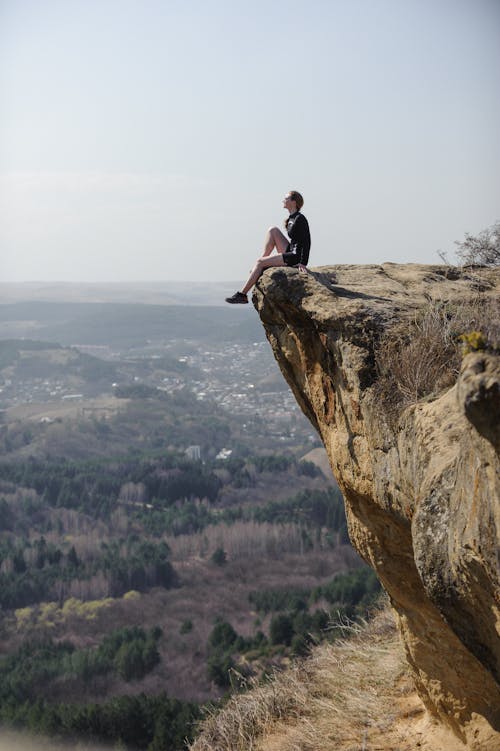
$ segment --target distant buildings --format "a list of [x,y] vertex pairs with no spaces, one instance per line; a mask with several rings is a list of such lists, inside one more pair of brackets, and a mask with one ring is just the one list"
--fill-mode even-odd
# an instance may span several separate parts
[[185,451],[185,455],[192,461],[201,461],[201,449],[199,445],[193,445],[188,447]]
[[217,455],[216,454],[216,459],[219,460],[224,460],[228,459],[231,455],[233,453],[231,449],[224,448],[223,447]]

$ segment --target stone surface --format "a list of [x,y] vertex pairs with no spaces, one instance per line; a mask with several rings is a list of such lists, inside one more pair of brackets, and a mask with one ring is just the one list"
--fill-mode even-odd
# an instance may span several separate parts
[[500,748],[500,672],[498,534],[500,526],[499,477],[500,357],[478,353],[465,356],[457,383],[447,391],[406,408],[395,423],[389,419],[377,387],[374,345],[380,334],[413,318],[429,301],[460,302],[478,294],[499,299],[500,269],[461,272],[442,266],[384,264],[365,266],[336,266],[313,269],[306,276],[291,268],[264,271],[252,297],[281,370],[298,402],[323,439],[334,474],[344,495],[351,539],[358,552],[375,569],[391,599],[419,695],[433,719],[452,731],[467,748],[484,751]]

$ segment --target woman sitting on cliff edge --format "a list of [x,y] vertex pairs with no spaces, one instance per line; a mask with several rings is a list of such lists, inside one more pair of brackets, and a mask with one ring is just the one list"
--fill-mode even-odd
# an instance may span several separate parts
[[[300,211],[304,203],[302,195],[296,191],[289,191],[283,201],[283,207],[288,210],[289,215],[285,222],[285,228],[290,239],[289,241],[278,227],[273,227],[268,230],[262,256],[258,258],[242,290],[225,299],[229,304],[243,304],[248,303],[247,294],[266,268],[281,266],[297,267],[300,272],[305,272],[309,256],[311,242],[308,221]],[[275,248],[278,254],[270,256]]]

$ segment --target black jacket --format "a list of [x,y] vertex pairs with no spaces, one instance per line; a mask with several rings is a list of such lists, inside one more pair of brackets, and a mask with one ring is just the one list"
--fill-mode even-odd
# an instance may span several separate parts
[[307,265],[310,250],[311,242],[309,227],[308,222],[304,215],[297,211],[289,216],[286,225],[287,232],[290,238],[290,243],[287,252],[293,253],[298,256],[298,263]]

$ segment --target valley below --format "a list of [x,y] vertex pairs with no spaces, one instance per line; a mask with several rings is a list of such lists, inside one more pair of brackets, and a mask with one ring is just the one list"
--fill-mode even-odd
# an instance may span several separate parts
[[220,701],[251,679],[260,679],[307,653],[313,643],[338,639],[343,621],[365,616],[379,591],[378,581],[350,546],[342,498],[316,433],[299,410],[278,369],[253,310],[241,314],[211,306],[89,302],[87,289],[85,302],[20,300],[0,305],[0,497],[0,720],[3,725],[63,741],[121,744],[121,749],[184,749],[208,703]]

